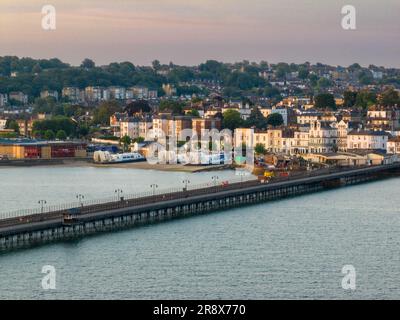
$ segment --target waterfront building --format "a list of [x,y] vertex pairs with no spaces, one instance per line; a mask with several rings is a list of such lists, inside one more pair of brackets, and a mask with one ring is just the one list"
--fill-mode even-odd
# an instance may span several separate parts
[[387,153],[392,154],[400,154],[400,136],[395,136],[397,137],[393,137],[389,138],[388,142],[387,143]]
[[192,121],[192,128],[195,133],[196,133],[199,139],[202,135],[203,130],[210,130],[215,129],[219,131],[220,131],[222,126],[222,122],[221,119],[217,118],[193,118]]
[[32,119],[17,119],[16,121],[19,127],[19,134],[27,137],[32,135],[33,121]]
[[167,137],[172,137],[180,139],[181,137],[182,130],[188,129],[192,129],[192,117],[188,116],[174,116],[170,114],[159,114],[154,116],[152,122],[153,133],[156,138]]
[[318,120],[311,123],[310,127],[309,136],[309,153],[319,153],[336,152],[338,147],[338,132],[337,123],[323,122]]
[[308,125],[303,125],[298,127],[298,128],[294,130],[293,138],[293,142],[291,146],[290,154],[307,154],[309,150],[309,136],[310,126]]
[[10,159],[47,159],[62,158],[85,157],[87,156],[86,151],[86,143],[74,142],[50,141],[22,140],[4,140],[0,140],[0,155],[6,156]]
[[360,149],[367,150],[384,150],[386,153],[387,145],[390,135],[389,133],[382,131],[364,130],[358,129],[360,130],[354,130],[348,133],[348,140],[347,138],[348,147],[347,145],[348,150]]
[[366,120],[367,124],[367,128],[372,129],[385,130],[389,131],[396,130],[400,128],[400,110],[397,106],[393,107],[374,106],[369,108],[367,112],[367,118]]
[[128,117],[121,119],[119,123],[120,125],[120,137],[127,136],[128,136],[132,139],[135,139],[140,137],[145,138],[148,134],[150,129],[152,128],[153,124],[151,117]]

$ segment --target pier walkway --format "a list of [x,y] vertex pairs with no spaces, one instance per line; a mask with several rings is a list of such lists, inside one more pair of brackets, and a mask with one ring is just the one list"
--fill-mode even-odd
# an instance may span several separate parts
[[224,209],[279,199],[328,189],[391,177],[398,176],[400,172],[400,162],[395,164],[342,169],[335,169],[304,173],[300,175],[277,179],[268,183],[255,180],[208,186],[203,186],[193,189],[176,189],[165,193],[126,197],[122,197],[118,200],[92,203],[83,203],[73,207],[61,207],[43,212],[2,216],[0,213],[0,251],[20,248],[53,241],[58,241],[100,232],[126,228],[147,223],[151,223]]

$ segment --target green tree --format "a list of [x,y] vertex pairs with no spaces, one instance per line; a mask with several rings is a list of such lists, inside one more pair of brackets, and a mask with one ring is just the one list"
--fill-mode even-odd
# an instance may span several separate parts
[[137,138],[133,139],[133,143],[141,143],[145,141],[145,138],[140,136]]
[[195,109],[190,110],[187,114],[187,115],[195,117],[200,117],[199,111]]
[[6,124],[6,129],[10,129],[16,131],[14,132],[19,133],[19,127],[18,123],[14,120],[8,120]]
[[344,102],[343,107],[346,108],[351,108],[354,106],[355,106],[357,98],[357,92],[353,91],[345,91],[344,94]]
[[47,140],[54,140],[55,138],[55,136],[54,131],[49,129],[50,130],[46,130],[44,134],[44,138]]
[[223,127],[229,129],[233,131],[237,128],[241,127],[243,125],[243,121],[239,112],[231,109],[232,110],[227,110],[227,111],[223,113]]
[[120,107],[116,101],[108,101],[100,104],[100,106],[95,110],[93,120],[94,124],[107,125],[109,125],[111,115],[112,115],[117,112],[120,111]]
[[259,143],[258,142],[255,146],[254,150],[256,154],[260,155],[264,155],[266,152],[266,150],[263,144]]
[[356,101],[355,105],[358,107],[362,107],[362,108],[366,109],[371,106],[377,103],[377,96],[375,93],[368,90],[362,90],[357,93]]
[[95,65],[94,61],[88,58],[87,58],[82,61],[81,67],[89,69],[91,69],[95,67]]
[[173,113],[174,114],[179,115],[183,114],[184,103],[183,105],[183,103],[171,100],[164,100],[160,102],[159,109],[161,111],[167,112],[168,111]]
[[250,114],[249,118],[245,121],[245,125],[248,127],[256,127],[257,129],[261,129],[266,128],[267,124],[267,120],[263,115],[260,110],[257,106],[254,106]]
[[123,145],[123,148],[124,152],[128,151],[129,147],[132,142],[132,139],[127,135],[123,136],[120,140],[120,141]]
[[315,108],[319,109],[323,109],[327,108],[331,109],[336,110],[336,104],[335,99],[333,95],[328,93],[324,93],[317,95],[314,100],[314,102]]
[[58,130],[56,134],[56,139],[61,140],[65,140],[67,139],[67,135],[65,131],[63,130]]
[[33,130],[32,133],[32,137],[36,139],[41,139],[43,135],[44,135],[42,131],[38,130]]
[[400,100],[399,93],[395,90],[393,88],[389,88],[382,93],[378,100],[379,104],[385,107],[395,106],[396,104],[399,105],[400,105]]
[[275,127],[280,126],[284,124],[284,121],[282,115],[278,113],[271,113],[267,118],[267,124],[272,126]]

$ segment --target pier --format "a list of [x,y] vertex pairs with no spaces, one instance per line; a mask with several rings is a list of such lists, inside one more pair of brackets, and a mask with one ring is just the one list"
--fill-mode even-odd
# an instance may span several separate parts
[[31,212],[14,216],[0,216],[0,251],[5,251],[33,246],[57,241],[61,241],[98,233],[124,229],[179,218],[232,208],[271,201],[305,194],[397,176],[400,174],[400,163],[354,168],[326,170],[322,172],[311,172],[296,176],[281,178],[268,183],[254,180],[217,185],[200,187],[193,189],[176,189],[169,192],[159,194],[155,193],[137,197],[121,197],[112,201],[79,204],[74,207],[66,208],[60,207],[53,210],[38,212]]

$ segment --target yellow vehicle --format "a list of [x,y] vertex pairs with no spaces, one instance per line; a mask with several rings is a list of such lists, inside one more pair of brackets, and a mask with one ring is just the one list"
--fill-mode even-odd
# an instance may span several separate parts
[[271,178],[275,176],[274,172],[270,171],[264,171],[264,177],[267,178]]

